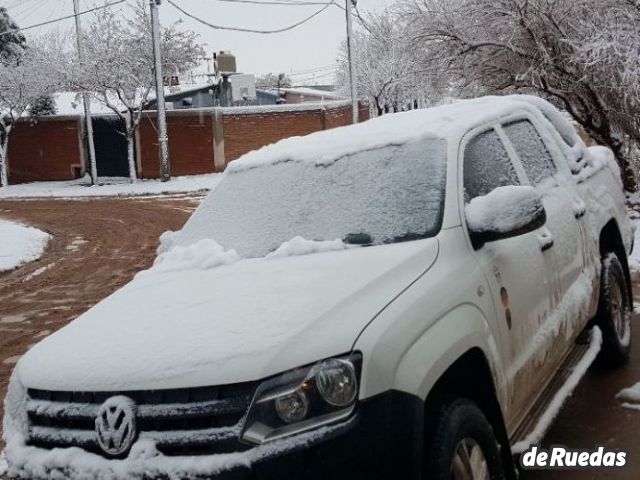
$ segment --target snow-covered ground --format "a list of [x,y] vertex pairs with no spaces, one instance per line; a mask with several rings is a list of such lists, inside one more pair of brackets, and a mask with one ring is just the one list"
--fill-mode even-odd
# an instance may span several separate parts
[[5,475],[8,469],[8,467],[4,453],[5,452],[0,452],[0,476]]
[[630,387],[623,389],[615,396],[622,402],[621,406],[634,410],[640,411],[640,381],[634,385]]
[[205,174],[192,176],[174,177],[170,182],[162,182],[158,180],[139,180],[132,185],[126,178],[99,178],[99,185],[91,186],[88,177],[70,181],[48,182],[38,182],[8,186],[0,188],[0,198],[45,198],[49,197],[64,198],[97,197],[155,195],[185,193],[210,190],[221,180],[221,174]]
[[635,228],[634,239],[635,237],[634,245],[634,249],[632,253],[629,257],[629,266],[632,271],[640,273],[640,213],[634,210],[630,210],[629,215]]
[[12,270],[25,263],[38,259],[43,253],[49,240],[50,235],[37,229],[4,220],[0,220],[0,272]]

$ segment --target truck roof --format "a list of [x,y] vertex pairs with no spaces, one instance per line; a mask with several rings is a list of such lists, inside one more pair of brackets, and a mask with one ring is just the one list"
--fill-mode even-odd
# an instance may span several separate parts
[[307,162],[318,164],[329,164],[340,158],[361,151],[379,148],[389,145],[400,145],[413,141],[428,138],[455,141],[474,126],[518,112],[527,111],[535,115],[542,114],[555,125],[559,122],[567,124],[555,107],[541,98],[523,95],[490,96],[469,100],[463,100],[447,105],[381,116],[359,124],[317,132],[303,137],[292,137],[248,153],[231,163],[227,170],[232,173],[260,166],[290,161]]

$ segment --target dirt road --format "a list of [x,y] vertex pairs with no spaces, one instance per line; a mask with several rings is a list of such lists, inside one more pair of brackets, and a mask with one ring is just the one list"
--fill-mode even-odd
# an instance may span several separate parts
[[[159,236],[163,231],[180,229],[197,204],[191,199],[102,199],[83,201],[44,200],[40,201],[0,201],[0,217],[25,223],[52,234],[52,240],[42,258],[12,272],[0,274],[0,399],[4,397],[10,373],[17,360],[31,346],[58,329],[130,280],[135,273],[150,266],[154,258]],[[0,416],[3,405],[0,401]]]

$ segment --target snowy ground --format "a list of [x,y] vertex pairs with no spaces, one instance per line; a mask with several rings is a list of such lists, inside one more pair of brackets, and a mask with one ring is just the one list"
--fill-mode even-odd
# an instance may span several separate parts
[[221,180],[221,174],[207,174],[205,175],[174,177],[170,182],[162,182],[158,180],[139,180],[132,185],[126,178],[99,178],[99,185],[91,186],[88,178],[69,181],[53,182],[37,182],[10,186],[0,188],[0,198],[66,198],[99,197],[153,195],[188,193],[210,190]]
[[4,454],[5,453],[0,453],[0,476],[6,474],[8,467]]
[[38,259],[43,253],[50,238],[49,234],[34,228],[3,220],[0,220],[0,272],[12,270],[25,263]]
[[635,236],[634,249],[632,253],[629,257],[629,266],[633,273],[640,273],[640,213],[633,210],[630,212],[630,216],[635,227]]

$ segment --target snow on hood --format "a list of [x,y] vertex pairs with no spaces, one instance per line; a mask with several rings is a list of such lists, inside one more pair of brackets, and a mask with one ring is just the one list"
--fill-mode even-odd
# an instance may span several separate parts
[[53,390],[104,391],[194,387],[256,380],[331,356],[350,351],[357,336],[376,315],[407,286],[428,269],[437,256],[437,239],[426,240],[276,259],[249,259],[211,269],[193,269],[139,277],[70,324],[31,349],[18,363],[20,378],[27,387]]
[[329,241],[319,241],[307,240],[300,236],[297,236],[289,241],[285,242],[278,248],[266,256],[267,259],[282,258],[290,256],[305,255],[324,252],[346,250],[344,249],[351,248],[340,239]]
[[172,241],[173,232],[165,232],[160,238],[159,254],[154,263],[153,267],[148,270],[140,272],[137,276],[143,276],[158,273],[165,273],[169,272],[193,269],[208,269],[223,265],[229,265],[241,259],[235,250],[226,250],[212,239],[205,238],[187,246],[174,246],[167,251],[164,251]]

